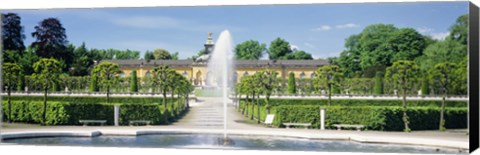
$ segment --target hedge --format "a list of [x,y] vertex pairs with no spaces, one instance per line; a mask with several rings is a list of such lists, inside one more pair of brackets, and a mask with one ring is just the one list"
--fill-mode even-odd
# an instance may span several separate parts
[[[403,102],[402,100],[332,100],[332,105],[345,106],[402,106]],[[270,103],[272,106],[285,105],[328,105],[328,100],[324,99],[270,99]],[[407,100],[407,105],[410,106],[433,107],[440,107],[442,102],[443,101],[421,100]],[[468,107],[467,101],[446,101],[446,107]],[[265,100],[260,98],[259,102],[261,105],[265,105]],[[246,101],[243,98],[242,101]]]
[[[162,98],[158,97],[125,97],[110,97],[110,102],[112,103],[129,104],[145,104],[158,103],[162,103]],[[49,96],[47,101],[56,101],[66,103],[64,102],[73,103],[101,103],[106,102],[106,97],[74,97],[76,96],[67,97]],[[11,96],[11,100],[14,101],[42,101],[43,103],[43,96]],[[167,104],[172,102],[171,98],[167,98]],[[3,101],[5,102],[7,101],[7,97],[3,97]],[[176,101],[176,99],[172,99],[175,101]]]
[[[114,104],[94,103],[76,103],[60,102],[48,101],[47,106],[46,125],[80,125],[79,120],[107,120],[107,125],[113,125],[114,113]],[[162,112],[164,107],[160,104],[120,104],[120,113],[119,124],[126,125],[131,120],[151,120],[153,125],[165,124],[164,118]],[[33,123],[42,123],[43,102],[37,101],[12,101],[12,114],[10,119],[14,122]],[[176,103],[173,110],[170,108],[170,103],[166,103],[169,110],[170,122],[175,120],[182,116],[184,103],[180,103],[181,107],[178,113],[170,111],[176,111]],[[7,103],[3,101],[2,105],[4,113],[4,118],[7,118]]]
[[[283,105],[275,108],[275,118],[273,124],[276,126],[282,126],[282,123],[290,122],[305,123],[312,123],[312,128],[319,128],[319,108],[326,108],[326,117],[325,122],[326,128],[334,129],[333,124],[360,124],[365,125],[365,129],[370,130],[395,131],[402,131],[404,127],[402,119],[402,108],[398,107],[359,106],[350,107],[346,106],[327,106],[305,105],[295,106]],[[410,128],[413,130],[434,130],[438,129],[440,113],[440,108],[428,107],[409,107],[407,111],[410,122]],[[467,108],[455,108],[446,108],[445,118],[446,120],[446,129],[467,128]]]

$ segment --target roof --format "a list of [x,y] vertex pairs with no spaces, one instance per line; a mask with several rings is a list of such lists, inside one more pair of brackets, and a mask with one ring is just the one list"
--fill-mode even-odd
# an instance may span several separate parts
[[[280,67],[293,68],[317,68],[329,64],[327,61],[323,60],[275,60],[277,61],[271,60],[236,60],[235,62],[237,68],[256,68],[273,67],[277,67],[282,68]],[[144,60],[102,60],[116,63],[120,65],[120,67],[152,67],[162,65],[167,65],[176,68],[184,67],[201,66],[205,66],[207,63],[199,63],[192,60],[152,60],[148,61]]]

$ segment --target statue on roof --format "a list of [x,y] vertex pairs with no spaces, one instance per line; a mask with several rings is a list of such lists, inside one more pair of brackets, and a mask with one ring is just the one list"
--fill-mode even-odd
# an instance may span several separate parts
[[208,36],[206,43],[204,45],[205,49],[203,50],[205,50],[204,54],[200,55],[196,60],[198,62],[204,61],[205,62],[209,60],[210,56],[210,55],[213,51],[214,47],[214,42],[212,36],[212,34],[214,33],[210,32],[209,31]]

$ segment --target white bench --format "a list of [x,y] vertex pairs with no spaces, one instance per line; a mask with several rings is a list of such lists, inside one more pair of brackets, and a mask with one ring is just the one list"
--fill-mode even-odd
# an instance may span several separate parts
[[268,127],[268,126],[272,126],[274,118],[275,115],[271,114],[268,114],[266,117],[265,122],[261,122]]
[[286,126],[287,129],[291,127],[289,126],[302,126],[306,129],[308,129],[311,125],[311,123],[281,123],[285,126]]
[[101,124],[99,125],[104,126],[106,122],[106,120],[79,120],[79,123],[83,123],[83,126],[87,126],[87,124],[92,123],[90,124],[96,123]]
[[336,130],[341,130],[342,126],[344,128],[356,128],[357,131],[361,131],[362,128],[364,128],[364,125],[359,125],[343,124],[335,124],[332,126],[334,126],[338,129]]
[[131,120],[133,121],[129,121],[129,125],[132,126],[135,124],[144,124],[148,126],[150,125],[151,121],[145,120]]

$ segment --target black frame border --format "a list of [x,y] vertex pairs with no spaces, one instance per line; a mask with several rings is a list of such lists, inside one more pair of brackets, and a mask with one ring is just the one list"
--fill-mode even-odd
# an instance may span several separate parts
[[479,145],[479,86],[480,88],[479,81],[479,42],[480,44],[479,37],[479,8],[471,2],[469,4],[469,29],[468,38],[469,70],[469,88],[468,86],[469,92],[469,123],[468,128],[469,140],[469,149],[470,153],[478,149]]

